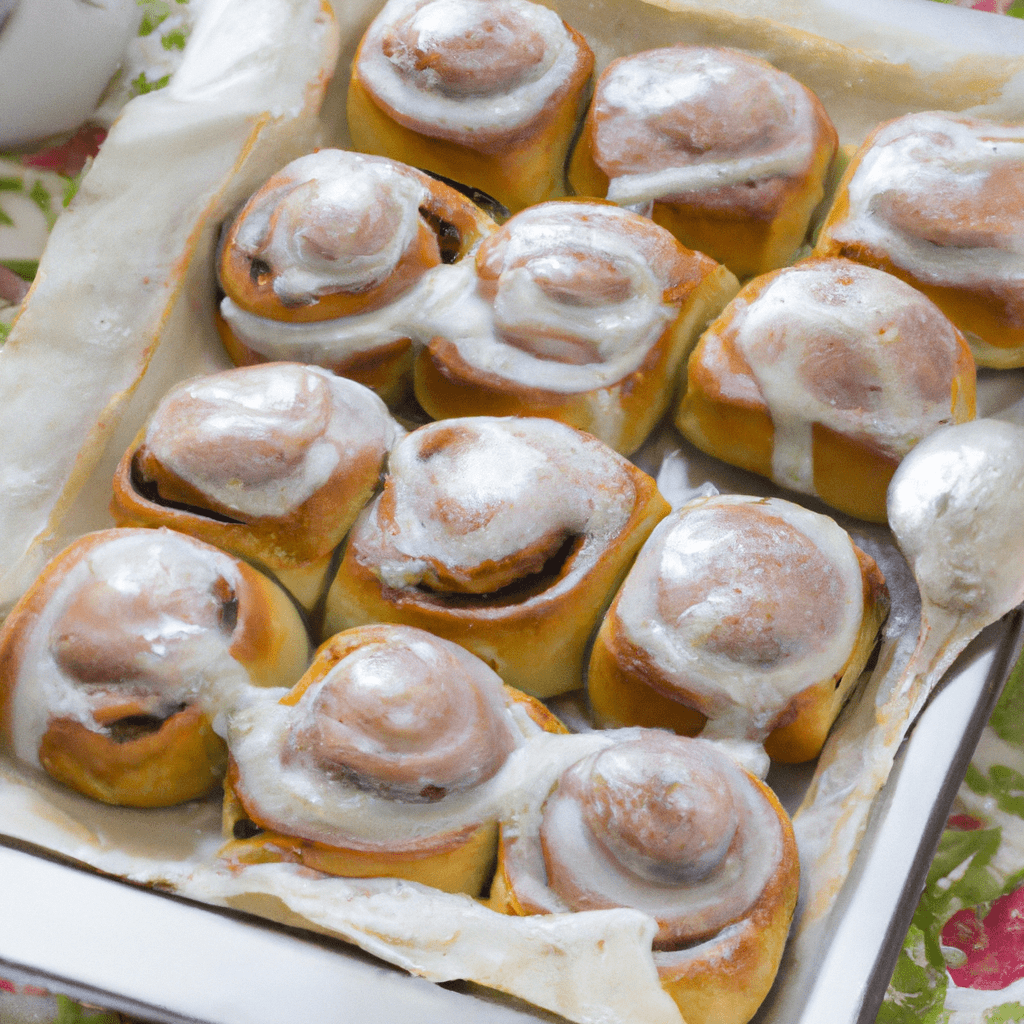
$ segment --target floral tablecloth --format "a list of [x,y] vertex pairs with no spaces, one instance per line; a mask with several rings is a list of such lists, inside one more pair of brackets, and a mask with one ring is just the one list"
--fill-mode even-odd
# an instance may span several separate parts
[[1013,672],[983,734],[944,831],[879,1017],[879,1024],[972,1024],[1024,1021],[1024,659]]

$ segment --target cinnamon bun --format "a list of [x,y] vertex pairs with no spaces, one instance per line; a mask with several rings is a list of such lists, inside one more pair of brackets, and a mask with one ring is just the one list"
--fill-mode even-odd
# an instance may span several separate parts
[[228,370],[179,384],[162,399],[137,441],[122,458],[115,477],[111,512],[119,526],[169,526],[232,552],[260,566],[286,586],[305,608],[311,609],[323,592],[333,553],[358,514],[375,492],[390,448],[404,432],[378,396],[364,386],[319,368],[291,363],[273,363]]
[[405,321],[431,302],[436,286],[432,270],[465,259],[496,225],[483,210],[452,188],[416,170],[383,158],[328,149],[293,160],[256,192],[225,232],[218,262],[218,279],[224,295],[219,308],[218,325],[227,351],[237,365],[268,361],[294,361],[320,365],[375,389],[390,405],[398,403],[410,387],[412,351]]
[[699,333],[739,289],[733,273],[702,254],[685,249],[668,232],[635,213],[598,202],[550,202],[518,213],[480,246],[475,259],[477,280],[473,298],[420,351],[415,362],[415,393],[420,404],[433,419],[470,415],[544,415],[590,432],[627,456],[640,446],[668,408],[676,390],[680,367]]
[[790,821],[772,792],[709,742],[652,730],[623,730],[621,739],[569,766],[551,789],[526,795],[502,828],[497,872],[489,902],[494,909],[517,915],[560,913],[628,906],[645,912],[658,920],[653,957],[663,986],[675,1000],[687,1024],[746,1024],[764,999],[777,971],[797,898],[799,865]]
[[872,653],[890,604],[887,587],[878,567],[832,519],[787,501],[739,496],[719,496],[691,501],[660,522],[645,545],[602,622],[591,656],[586,689],[596,717],[605,726],[655,726],[740,744],[762,744],[774,761],[801,762],[816,757],[834,720]]
[[430,423],[412,432],[393,449],[383,490],[362,513],[353,528],[326,603],[327,632],[371,622],[392,621],[421,627],[473,650],[510,685],[541,698],[581,687],[585,650],[601,616],[639,547],[669,508],[651,478],[595,438],[556,421],[538,418],[471,417]]
[[688,247],[707,253],[744,278],[789,264],[806,238],[812,215],[825,196],[825,183],[837,149],[837,132],[817,97],[798,81],[764,61],[738,51],[705,47],[675,46],[633,54],[612,62],[601,75],[569,167],[569,182],[578,194],[605,197],[619,204],[641,209],[653,203],[651,215]]
[[0,734],[15,758],[86,795],[108,803],[140,807],[168,806],[204,795],[219,786],[227,756],[224,744],[211,723],[224,708],[252,688],[291,685],[306,668],[310,651],[305,627],[290,599],[276,584],[237,559],[196,539],[165,529],[113,529],[86,535],[50,562],[9,616],[0,633]]
[[782,487],[817,497],[835,509],[869,521],[886,522],[886,487],[900,459],[922,438],[940,426],[975,418],[975,365],[963,335],[928,298],[893,276],[846,260],[812,259],[750,281],[700,339],[687,364],[688,387],[675,415],[675,424],[698,448],[729,463],[766,476]]
[[1024,127],[994,123],[945,112],[924,112],[907,115],[879,126],[864,142],[847,169],[815,248],[818,255],[846,257],[893,273],[928,295],[965,334],[979,366],[1006,368],[1024,365],[1024,216]]
[[388,156],[479,188],[515,211],[565,193],[564,164],[583,106],[595,59],[584,38],[546,7],[523,0],[390,0],[365,32],[353,63],[348,95],[348,125],[356,150]]
[[319,649],[307,673],[283,699],[252,702],[228,716],[227,733],[231,756],[226,789],[224,862],[234,865],[286,859],[335,876],[398,876],[448,891],[480,895],[491,879],[509,755],[540,731],[563,732],[565,728],[539,703],[506,687],[483,662],[459,646],[417,629],[398,625],[372,625],[336,634]]

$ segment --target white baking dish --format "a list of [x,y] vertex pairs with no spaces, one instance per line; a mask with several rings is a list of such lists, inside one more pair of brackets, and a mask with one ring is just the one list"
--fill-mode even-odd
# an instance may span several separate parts
[[[159,878],[167,860],[201,859],[216,842],[216,804],[148,817],[94,807],[0,765],[0,874],[0,972],[30,976],[158,1020],[256,1024],[284,1019],[387,1021],[548,1019],[549,1014],[485,990],[439,988],[377,963],[341,943],[147,891],[36,854],[52,850],[117,876]],[[18,402],[0,403],[0,429],[20,440],[2,462],[7,481],[36,468],[32,459],[89,426],[81,447],[53,458],[52,501],[25,505],[18,494],[0,494],[0,543],[5,571],[2,600],[10,602],[52,548],[88,528],[105,524],[105,495],[114,464],[164,386],[189,372],[227,364],[207,315],[211,304],[210,260],[217,221],[277,164],[321,138],[344,145],[343,96],[348,62],[378,0],[338,0],[339,69],[318,123],[280,76],[310,74],[316,55],[300,58],[273,36],[309,6],[300,0],[213,0],[209,8],[221,21],[197,33],[196,56],[177,89],[149,105],[170,128],[196,140],[196,154],[178,154],[137,192],[150,206],[133,210],[114,194],[118,176],[101,166],[95,180],[100,202],[113,202],[123,228],[134,211],[148,232],[181,217],[182,191],[204,219],[203,229],[180,240],[180,254],[133,229],[142,251],[114,253],[119,278],[113,300],[125,336],[117,375],[83,374],[83,388],[71,399],[42,398],[42,381],[8,372],[11,361],[0,355],[0,398],[19,385]],[[905,110],[935,107],[975,108],[999,117],[1024,117],[1024,26],[920,0],[859,3],[855,11],[824,1],[778,5],[747,0],[664,3],[566,0],[552,4],[591,39],[601,64],[620,52],[677,41],[710,41],[752,49],[800,77],[821,94],[848,145],[856,143],[877,121]],[[777,986],[757,1019],[788,1024],[871,1019],[956,785],[1021,637],[1018,618],[990,628],[956,665],[943,692],[920,720],[872,819],[864,852],[830,925],[831,942],[813,958],[786,958]],[[58,348],[36,358],[44,373],[58,360],[92,366],[99,306],[63,304]],[[724,490],[767,490],[765,484],[683,452],[691,485],[710,477]],[[1005,410],[1024,392],[1020,373],[982,375],[982,413]],[[771,776],[790,810],[796,809],[811,772],[795,768]],[[227,28],[259,36],[234,47],[227,76],[215,67]],[[113,134],[107,159],[131,155],[145,124],[144,109],[126,140]],[[177,189],[170,171],[196,169],[210,177],[207,188]],[[652,470],[679,439],[666,430],[643,454]],[[277,118],[271,131],[247,149],[248,129],[264,108]],[[897,623],[909,635],[915,628],[912,594],[904,590]],[[80,222],[58,239],[65,253],[87,236]],[[24,331],[18,347],[28,365],[38,342]],[[277,918],[282,906],[248,899],[247,907]],[[47,416],[14,423],[33,399]],[[173,274],[153,288],[151,260]],[[624,1010],[625,998],[605,1019],[641,1021]],[[211,901],[231,901],[228,891],[199,887]],[[397,959],[395,942],[375,947],[363,932],[367,946]],[[862,531],[886,548],[885,531]],[[59,246],[45,258],[59,271]]]

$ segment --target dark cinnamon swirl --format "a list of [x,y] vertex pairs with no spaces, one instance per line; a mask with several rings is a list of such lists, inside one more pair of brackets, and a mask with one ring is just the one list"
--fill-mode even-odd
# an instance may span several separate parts
[[382,493],[367,507],[352,530],[325,608],[328,633],[369,622],[392,621],[418,626],[466,646],[490,664],[507,683],[541,698],[582,686],[583,658],[591,635],[638,548],[669,507],[649,477],[594,437],[549,419],[472,417],[431,423],[412,432],[393,449]]

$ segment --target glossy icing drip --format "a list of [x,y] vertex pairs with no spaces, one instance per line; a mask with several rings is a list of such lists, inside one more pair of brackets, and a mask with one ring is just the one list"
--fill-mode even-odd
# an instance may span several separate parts
[[1019,127],[977,121],[941,112],[911,114],[884,125],[875,133],[848,185],[849,209],[845,218],[828,229],[837,243],[862,243],[886,254],[895,265],[932,284],[978,286],[988,282],[1020,284],[1024,272],[1024,222],[1016,213],[1024,196],[1024,131]]
[[[840,259],[800,263],[741,291],[726,314],[707,332],[732,345],[743,357],[770,412],[774,428],[773,479],[785,487],[813,495],[812,427],[819,423],[847,437],[862,438],[884,452],[899,459],[926,434],[952,421],[953,383],[961,343],[957,331],[934,304],[910,286],[885,273]],[[718,366],[726,395],[739,379],[741,397],[750,385],[724,364]]]
[[625,636],[644,651],[664,677],[669,690],[675,685],[696,696],[699,710],[710,718],[702,736],[762,741],[792,697],[811,684],[842,672],[856,641],[864,612],[861,573],[851,539],[833,520],[780,499],[720,496],[684,505],[656,528],[621,590],[616,612]]
[[147,428],[143,448],[162,466],[220,506],[250,518],[284,516],[298,508],[347,465],[366,459],[379,463],[401,432],[382,401],[368,389],[313,366],[277,363],[230,370],[179,385],[162,400]]
[[613,63],[599,82],[592,108],[594,159],[610,179],[608,198],[625,206],[658,200],[692,202],[694,193],[802,172],[809,166],[817,135],[814,112],[808,93],[796,80],[760,61],[733,51],[693,47],[674,47],[642,52]]
[[356,71],[368,90],[387,106],[396,120],[424,133],[477,148],[516,133],[544,112],[550,102],[568,90],[581,59],[580,49],[556,13],[540,5],[516,0],[390,0],[368,29],[356,60]]

